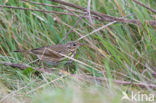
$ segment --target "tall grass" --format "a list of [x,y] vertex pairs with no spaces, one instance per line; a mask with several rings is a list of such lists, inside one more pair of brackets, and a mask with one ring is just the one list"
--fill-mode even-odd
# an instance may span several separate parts
[[[76,57],[78,60],[90,66],[89,67],[76,62],[72,65],[68,66],[63,65],[57,68],[58,70],[50,74],[42,73],[36,73],[32,70],[29,69],[24,71],[19,69],[1,65],[0,68],[1,76],[0,74],[1,102],[26,102],[30,101],[34,103],[43,102],[68,102],[105,102],[116,103],[125,102],[120,100],[122,96],[122,91],[138,91],[155,94],[155,88],[148,87],[148,84],[156,85],[155,77],[156,59],[155,57],[156,53],[156,32],[155,27],[145,24],[141,26],[139,25],[120,23],[116,23],[86,38],[93,44],[88,43],[85,38],[79,42],[86,43],[86,45],[79,48]],[[94,25],[90,26],[90,23],[88,19],[82,19],[65,40],[61,42],[62,38],[71,30],[71,28],[79,18],[74,16],[53,14],[34,11],[26,11],[15,9],[0,8],[0,62],[22,63],[34,67],[41,67],[48,68],[48,66],[41,62],[39,63],[31,63],[38,58],[32,55],[14,53],[13,50],[24,49],[29,49],[36,48],[48,45],[54,45],[60,43],[65,43],[69,41],[77,40],[79,37],[78,33],[84,35],[108,23],[103,21],[93,20]],[[137,19],[142,22],[146,20],[155,20],[155,14],[145,8],[138,5],[130,0],[92,0],[91,5],[91,10],[100,12],[117,17],[123,17],[129,15],[127,18],[132,19]],[[50,11],[53,10],[63,12],[68,12],[58,8],[53,8],[45,6],[32,4],[31,3],[14,0],[8,1],[1,0],[0,4],[5,5],[29,8],[38,9],[45,9]],[[155,9],[156,2],[153,0],[141,0],[142,3],[146,4],[152,8]],[[87,1],[83,0],[76,1],[68,0],[70,2],[83,7],[87,7]],[[123,85],[121,81],[126,81],[134,83],[138,83],[147,84],[147,86],[143,88],[137,85]],[[37,2],[56,5],[60,5],[46,0],[34,1]],[[115,84],[113,80],[120,80],[119,85]],[[67,67],[69,70],[74,69],[74,75],[70,71],[66,71]],[[93,77],[88,79],[86,75]],[[60,78],[61,76],[65,76],[64,78]]]

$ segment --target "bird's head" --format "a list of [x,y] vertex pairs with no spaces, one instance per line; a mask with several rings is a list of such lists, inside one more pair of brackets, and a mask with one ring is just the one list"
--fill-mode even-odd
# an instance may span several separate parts
[[74,52],[81,44],[78,42],[72,41],[74,42],[69,42],[66,44],[65,44],[68,50],[72,52]]

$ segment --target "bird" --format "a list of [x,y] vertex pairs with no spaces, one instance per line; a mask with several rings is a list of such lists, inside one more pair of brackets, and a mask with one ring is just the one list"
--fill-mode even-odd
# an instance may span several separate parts
[[73,54],[74,56],[78,48],[78,47],[82,44],[76,41],[70,41],[72,42],[68,42],[65,44],[60,44],[48,46],[37,48],[29,50],[17,50],[13,51],[16,52],[27,53],[32,54],[37,56],[39,60],[46,62],[49,64],[56,64],[62,61],[67,57],[63,56],[64,55],[68,56],[73,57]]

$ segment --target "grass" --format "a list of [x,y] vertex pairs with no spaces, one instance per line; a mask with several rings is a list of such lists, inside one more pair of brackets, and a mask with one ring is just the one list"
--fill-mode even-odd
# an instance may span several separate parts
[[[56,103],[60,102],[65,103],[74,102],[90,103],[101,102],[116,103],[127,102],[129,101],[122,101],[121,99],[123,95],[122,92],[125,91],[130,97],[132,92],[138,93],[138,92],[155,95],[155,88],[149,88],[148,86],[143,88],[141,86],[129,84],[125,86],[121,81],[126,81],[134,83],[152,84],[152,85],[156,86],[155,76],[156,60],[155,56],[156,54],[156,32],[155,27],[145,24],[141,26],[132,24],[116,23],[107,28],[82,39],[80,42],[88,44],[87,45],[80,47],[75,58],[90,66],[87,66],[76,62],[72,65],[68,66],[61,66],[57,68],[59,70],[50,74],[42,73],[36,73],[31,69],[23,70],[6,66],[0,65],[0,92],[1,102],[7,103],[8,102],[26,103],[28,102],[37,103],[48,102],[46,103],[56,102]],[[61,42],[62,38],[69,32],[71,28],[79,18],[74,16],[62,15],[32,11],[27,11],[3,8],[0,8],[0,62],[23,63],[35,67],[42,67],[43,65],[48,68],[44,63],[31,63],[37,59],[35,56],[16,53],[12,52],[15,50],[22,49],[28,49],[41,47],[43,46],[61,43],[65,43],[69,41],[77,40],[80,34],[84,35],[89,33],[97,28],[107,24],[109,22],[104,22],[92,19],[94,24],[92,27],[88,25],[90,23],[88,19],[82,19],[65,40],[66,41]],[[104,13],[108,15],[119,17],[130,15],[126,18],[133,19],[138,19],[142,22],[146,20],[155,20],[155,14],[133,2],[130,0],[97,0],[99,1],[92,0],[91,9],[92,10]],[[63,12],[68,12],[58,8],[53,8],[45,6],[32,4],[31,3],[14,0],[8,1],[3,0],[0,1],[1,5],[7,4],[5,5],[13,6],[37,9],[45,9],[51,11],[53,10]],[[155,9],[156,2],[153,0],[141,0],[141,2]],[[87,8],[87,1],[83,0],[76,1],[68,0],[70,2]],[[59,4],[48,1],[40,0],[35,2],[59,5]],[[120,83],[114,83],[114,80],[120,80]],[[66,71],[66,69],[73,70],[74,72],[70,71]]]

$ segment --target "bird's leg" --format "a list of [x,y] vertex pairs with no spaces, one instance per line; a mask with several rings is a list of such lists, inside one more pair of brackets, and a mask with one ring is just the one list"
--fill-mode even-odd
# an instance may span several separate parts
[[[74,61],[70,59],[70,60],[67,61],[65,65],[66,65],[70,64]],[[76,51],[74,51],[72,56],[70,57],[75,58],[76,54]]]
[[[76,67],[75,63],[72,62],[75,60],[70,59],[66,62],[65,66],[65,70],[71,73],[75,73],[76,69]],[[75,52],[72,53],[74,54],[70,57],[75,58],[76,54],[76,50]]]

